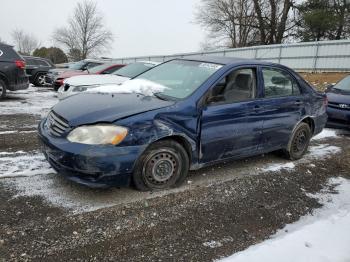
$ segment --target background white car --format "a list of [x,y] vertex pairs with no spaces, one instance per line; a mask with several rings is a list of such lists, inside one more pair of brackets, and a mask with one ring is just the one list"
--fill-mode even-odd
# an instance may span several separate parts
[[159,64],[159,62],[147,61],[140,61],[123,67],[115,72],[111,74],[101,75],[84,75],[74,76],[69,78],[65,80],[63,85],[58,89],[58,98],[63,99],[67,97],[87,90],[90,88],[94,88],[98,86],[105,85],[111,85],[109,84],[119,85],[128,80],[146,71]]

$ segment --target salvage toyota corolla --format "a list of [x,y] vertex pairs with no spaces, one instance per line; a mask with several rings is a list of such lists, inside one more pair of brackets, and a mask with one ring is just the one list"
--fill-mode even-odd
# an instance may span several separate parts
[[184,181],[189,170],[193,170],[225,160],[241,158],[278,150],[283,151],[288,158],[293,160],[301,158],[307,150],[311,137],[322,130],[327,120],[326,110],[327,102],[325,94],[316,92],[296,73],[281,65],[261,61],[222,57],[192,57],[188,59],[176,59],[163,63],[125,83],[131,86],[140,85],[140,90],[127,93],[123,85],[110,88],[110,92],[85,93],[70,97],[57,104],[39,126],[39,133],[43,146],[44,153],[51,166],[59,173],[74,181],[91,187],[124,186],[134,184],[139,190],[154,190],[178,186]]

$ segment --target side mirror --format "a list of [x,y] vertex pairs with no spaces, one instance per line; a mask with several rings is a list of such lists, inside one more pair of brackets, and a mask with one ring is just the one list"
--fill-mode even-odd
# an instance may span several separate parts
[[330,84],[326,86],[325,92],[327,92],[331,91],[334,86],[333,84]]

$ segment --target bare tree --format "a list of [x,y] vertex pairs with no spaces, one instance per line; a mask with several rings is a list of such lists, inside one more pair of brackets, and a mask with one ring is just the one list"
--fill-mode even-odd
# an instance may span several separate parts
[[257,28],[259,29],[260,37],[260,44],[277,44],[282,43],[283,40],[289,36],[289,33],[296,25],[293,15],[290,11],[294,4],[294,0],[253,0],[257,21]]
[[214,39],[229,47],[238,47],[261,44],[277,44],[288,38],[296,24],[292,10],[295,0],[201,0],[201,3],[196,14],[196,22],[209,31],[209,38]]
[[31,55],[34,50],[40,46],[40,44],[38,40],[32,35],[26,34],[23,30],[17,29],[15,29],[12,33],[12,37],[17,49],[19,52],[20,53],[24,55]]
[[[253,26],[255,18],[253,2],[250,0],[202,0],[201,4],[198,8],[198,12],[195,14],[196,18],[196,22],[209,31],[209,36],[207,42],[214,42],[215,46],[221,45],[228,47],[239,47],[251,45],[252,43],[256,42],[257,31]],[[209,45],[205,42],[205,46]]]
[[80,59],[84,59],[92,55],[97,55],[104,51],[109,47],[113,40],[113,34],[107,29],[105,27],[103,23],[103,18],[98,12],[96,3],[89,0],[87,0],[77,4],[73,15],[68,19],[68,26],[54,30],[53,39],[64,46],[69,53],[72,50],[78,50],[74,53],[80,53],[81,55]]

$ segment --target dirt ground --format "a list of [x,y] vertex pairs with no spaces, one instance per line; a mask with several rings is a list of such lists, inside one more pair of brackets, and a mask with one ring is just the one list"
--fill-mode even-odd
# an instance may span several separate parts
[[318,90],[320,91],[324,91],[327,86],[331,84],[335,84],[336,83],[346,76],[350,74],[350,72],[345,72],[315,73],[299,72],[301,76]]
[[[232,254],[264,240],[280,229],[321,206],[309,193],[316,193],[328,186],[328,178],[342,176],[350,179],[350,136],[348,132],[338,131],[337,137],[330,137],[312,141],[309,153],[301,160],[293,162],[294,168],[284,168],[273,171],[270,167],[274,165],[287,165],[292,164],[277,153],[263,155],[217,165],[191,172],[185,184],[181,188],[159,192],[139,192],[131,188],[115,188],[104,190],[92,190],[67,181],[51,171],[40,172],[47,167],[40,159],[39,146],[35,131],[40,116],[20,111],[15,114],[0,114],[0,171],[4,160],[4,172],[9,172],[14,166],[19,167],[20,176],[0,178],[0,261],[212,261]],[[0,104],[0,106],[9,105],[25,95],[11,95],[11,99]],[[21,105],[27,109],[37,105],[22,100]],[[323,150],[329,152],[323,156],[318,153]],[[25,175],[28,171],[36,173],[29,176]],[[46,94],[46,99],[56,99]],[[40,165],[32,166],[38,160]]]

